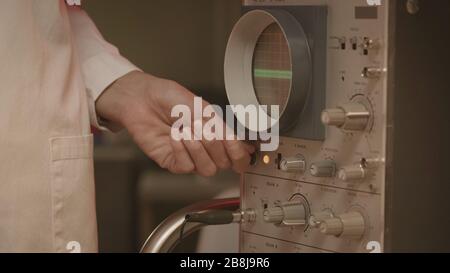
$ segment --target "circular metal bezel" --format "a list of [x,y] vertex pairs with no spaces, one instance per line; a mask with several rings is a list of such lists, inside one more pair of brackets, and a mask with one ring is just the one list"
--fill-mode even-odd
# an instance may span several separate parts
[[[278,124],[281,132],[288,130],[294,126],[304,109],[311,89],[312,75],[312,61],[310,47],[307,37],[303,28],[297,20],[288,12],[281,10],[255,10],[247,13],[241,18],[235,26],[230,36],[226,50],[224,66],[225,85],[229,101],[231,105],[256,106],[260,113],[266,113],[265,117],[258,117],[268,119],[268,128],[262,128],[256,124],[246,124],[247,122],[236,115],[239,122],[246,125],[249,130],[256,132],[266,131]],[[275,119],[269,116],[259,103],[253,81],[253,61],[255,49],[260,36],[266,28],[275,22],[282,31],[288,44],[291,59],[292,71],[291,89],[288,100],[283,112],[280,115],[279,119]]]

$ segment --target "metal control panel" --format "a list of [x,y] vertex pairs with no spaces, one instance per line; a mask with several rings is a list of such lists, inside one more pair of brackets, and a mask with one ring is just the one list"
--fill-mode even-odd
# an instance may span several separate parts
[[[241,202],[242,210],[255,215],[241,225],[240,242],[242,252],[382,252],[384,245],[385,172],[387,113],[388,24],[388,5],[383,1],[349,0],[246,0],[243,7],[246,13],[255,10],[281,10],[300,17],[302,8],[320,7],[325,17],[326,35],[319,37],[307,33],[313,62],[315,58],[323,58],[324,65],[320,71],[312,67],[312,74],[323,74],[325,94],[321,112],[309,112],[308,119],[323,127],[325,134],[323,139],[310,139],[283,131],[278,151],[258,153],[255,165],[242,178]],[[326,48],[314,48],[314,42],[319,43],[326,39]]]

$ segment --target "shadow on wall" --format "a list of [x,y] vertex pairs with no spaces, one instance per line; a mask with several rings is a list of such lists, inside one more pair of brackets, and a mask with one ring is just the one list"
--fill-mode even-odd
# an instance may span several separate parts
[[154,75],[175,80],[214,103],[222,104],[226,102],[223,79],[223,59],[227,40],[232,27],[240,16],[241,0],[153,0],[149,1],[135,0],[98,0],[96,1],[85,1],[83,5],[107,40],[118,47],[122,54],[145,71]]

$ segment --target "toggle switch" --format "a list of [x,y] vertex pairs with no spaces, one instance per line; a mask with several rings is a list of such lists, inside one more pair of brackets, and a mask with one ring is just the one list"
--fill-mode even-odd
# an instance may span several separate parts
[[368,37],[364,37],[362,42],[360,45],[361,49],[362,47],[363,53],[364,55],[368,55],[370,50],[378,50],[381,46],[380,41],[377,39],[373,39]]
[[362,41],[361,45],[360,45],[363,50],[372,50],[379,49],[381,45],[379,40],[377,39],[372,39],[368,37],[364,37],[363,41]]

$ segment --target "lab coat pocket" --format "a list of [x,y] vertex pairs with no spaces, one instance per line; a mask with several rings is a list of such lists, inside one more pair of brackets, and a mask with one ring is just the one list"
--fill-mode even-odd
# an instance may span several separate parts
[[95,189],[93,173],[93,135],[87,136],[54,138],[50,139],[51,155],[51,162],[50,166],[52,198],[53,228],[53,244],[56,252],[97,252],[97,228],[95,208]]

